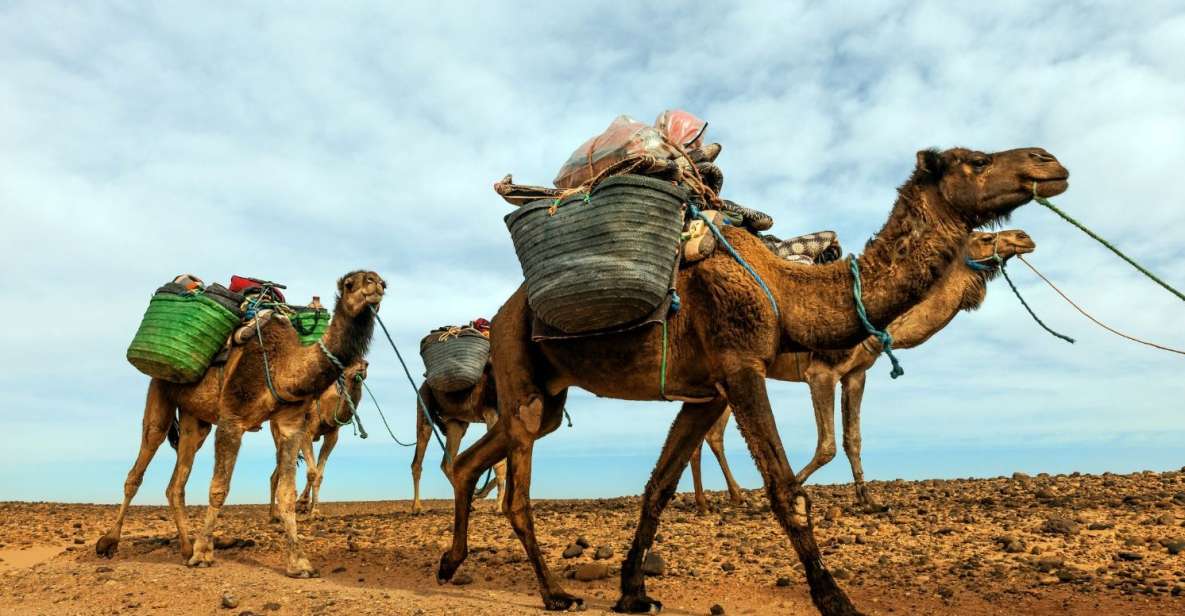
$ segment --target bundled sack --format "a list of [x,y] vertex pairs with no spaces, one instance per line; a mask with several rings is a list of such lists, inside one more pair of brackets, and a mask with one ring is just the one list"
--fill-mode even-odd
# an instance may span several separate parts
[[525,279],[529,306],[540,321],[567,334],[585,334],[628,324],[650,315],[668,296],[679,254],[686,190],[669,182],[638,175],[617,175],[601,182],[586,196],[576,195],[557,203],[545,199],[522,207],[505,217]]
[[182,275],[158,289],[152,298],[126,354],[128,361],[147,376],[177,383],[190,383],[199,380],[240,320],[238,312],[225,304],[234,302],[231,292],[221,286],[217,292],[226,296],[210,294],[200,279],[190,275]]
[[556,187],[562,189],[577,188],[589,182],[614,165],[647,156],[662,161],[674,158],[677,153],[666,142],[662,133],[657,129],[635,120],[627,115],[620,115],[600,134],[593,137],[577,148],[561,168],[553,182]]
[[489,357],[488,320],[479,319],[464,327],[448,326],[434,330],[421,340],[420,353],[426,368],[425,376],[427,384],[434,390],[447,393],[464,390],[475,386],[480,380]]

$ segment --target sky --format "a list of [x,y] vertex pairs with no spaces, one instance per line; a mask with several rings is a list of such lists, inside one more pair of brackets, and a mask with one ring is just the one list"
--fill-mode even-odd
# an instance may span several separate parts
[[[490,187],[509,171],[521,183],[547,184],[572,150],[623,112],[648,122],[666,108],[684,108],[710,121],[707,138],[723,144],[724,196],[774,215],[778,236],[835,229],[847,250],[857,250],[882,223],[920,148],[964,146],[986,151],[1040,145],[1072,171],[1070,189],[1054,201],[1178,287],[1185,287],[1185,188],[1175,183],[1185,166],[1185,9],[1179,2],[864,2],[858,3],[754,2],[739,3],[471,3],[221,3],[2,3],[0,23],[0,303],[9,313],[0,335],[0,499],[115,503],[137,450],[147,379],[123,357],[154,288],[188,271],[212,283],[240,273],[284,282],[292,302],[331,298],[337,277],[358,267],[376,270],[390,282],[382,313],[415,375],[422,374],[416,343],[432,327],[492,316],[522,277],[502,217],[511,210]],[[900,354],[907,374],[891,381],[886,360],[871,368],[863,408],[864,466],[869,479],[987,476],[1026,472],[1167,470],[1185,466],[1185,358],[1116,339],[1082,318],[1018,263],[1009,272],[1042,320],[1079,340],[1071,347],[1039,330],[1000,279],[992,283],[983,309],[960,316],[927,344]],[[536,444],[533,496],[592,497],[640,493],[678,405],[605,400],[574,389],[568,404],[574,422]],[[1048,211],[1033,204],[1016,212],[1008,226],[1027,230],[1039,246],[1030,260],[1082,305],[1121,330],[1184,348],[1183,304]],[[410,451],[387,438],[373,400],[360,407],[370,439],[345,434],[329,463],[322,500],[410,499]],[[390,348],[374,340],[369,381],[396,436],[413,439],[414,397]],[[816,438],[807,390],[803,384],[770,382],[771,400],[794,468],[809,460]],[[266,431],[246,436],[228,502],[265,502],[274,449]],[[164,446],[150,468],[136,503],[161,504],[175,455]],[[762,484],[737,431],[728,428],[728,453],[739,482],[754,489]],[[205,503],[213,448],[208,442],[189,481],[188,502]],[[452,496],[432,443],[423,482],[426,496]],[[843,453],[812,480],[850,481]],[[704,459],[708,488],[724,486],[710,455]]]

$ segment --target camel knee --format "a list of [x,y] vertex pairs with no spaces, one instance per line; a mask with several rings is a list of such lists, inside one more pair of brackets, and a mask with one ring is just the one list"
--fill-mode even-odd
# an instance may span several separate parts
[[166,496],[169,504],[172,505],[180,503],[184,503],[185,493],[184,486],[170,486],[166,491]]
[[213,507],[220,507],[223,505],[228,494],[228,489],[225,487],[218,486],[216,487],[212,487],[209,494],[209,504]]
[[820,464],[826,464],[835,458],[837,451],[834,442],[821,444],[816,453],[816,458]]

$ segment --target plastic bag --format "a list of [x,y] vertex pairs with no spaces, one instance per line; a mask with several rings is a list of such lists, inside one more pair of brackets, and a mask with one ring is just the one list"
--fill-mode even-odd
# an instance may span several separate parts
[[707,122],[684,110],[672,109],[660,113],[653,126],[671,142],[687,149],[692,149],[699,146],[707,126]]
[[602,171],[617,163],[646,154],[662,159],[670,158],[672,152],[664,142],[662,133],[654,127],[648,126],[626,115],[620,115],[600,134],[588,140],[577,149],[564,164],[554,180],[554,186],[562,189],[575,188],[591,180]]

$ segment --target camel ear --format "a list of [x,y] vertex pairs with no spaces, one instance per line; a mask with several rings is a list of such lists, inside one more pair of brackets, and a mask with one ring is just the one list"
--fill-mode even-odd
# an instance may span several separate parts
[[943,163],[941,155],[936,149],[925,149],[917,152],[917,172],[922,175],[933,179],[937,179],[941,177],[943,173]]

